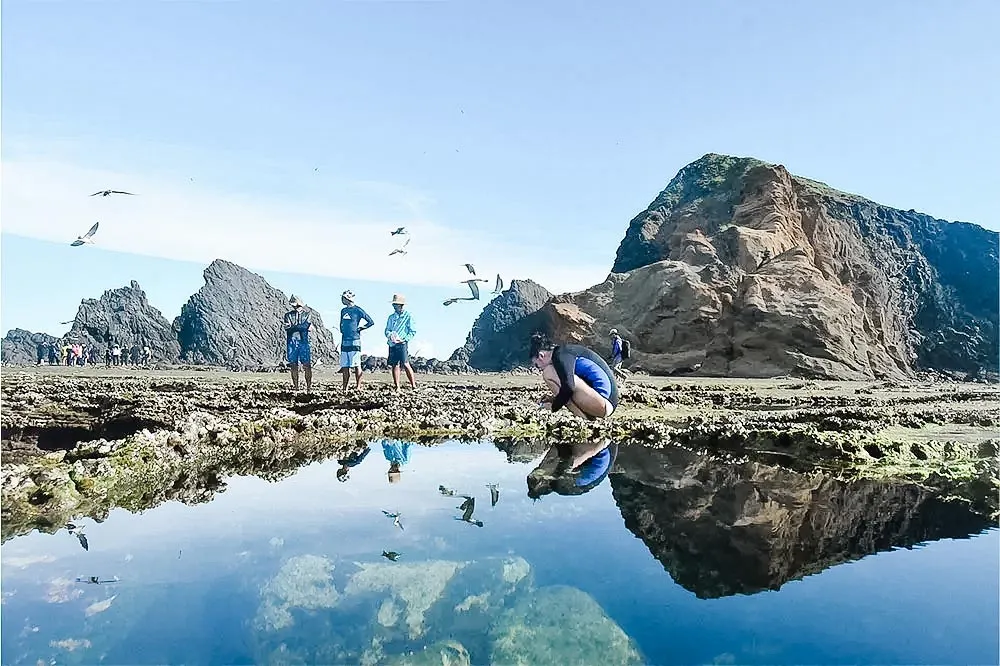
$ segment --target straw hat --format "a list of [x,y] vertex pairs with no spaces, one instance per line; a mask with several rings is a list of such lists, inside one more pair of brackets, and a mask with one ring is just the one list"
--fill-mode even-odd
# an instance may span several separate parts
[[392,304],[396,304],[405,305],[405,297],[401,294],[394,294],[393,297]]

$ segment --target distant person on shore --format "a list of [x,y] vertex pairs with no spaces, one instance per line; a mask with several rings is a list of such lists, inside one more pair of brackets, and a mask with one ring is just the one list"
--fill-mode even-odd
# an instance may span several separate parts
[[611,416],[618,404],[618,391],[613,372],[599,355],[585,347],[573,344],[556,345],[543,334],[537,333],[531,337],[530,354],[533,365],[542,371],[543,378],[553,395],[551,400],[543,401],[539,406],[555,412],[565,406],[574,414],[591,420]]
[[360,389],[363,372],[361,361],[361,332],[373,326],[374,322],[364,310],[355,304],[355,295],[351,290],[345,290],[342,295],[342,302],[345,307],[341,311],[340,316],[341,346],[340,361],[343,384],[343,390],[347,390],[352,367],[355,375],[355,388]]
[[612,368],[617,377],[627,378],[628,374],[623,367],[623,360],[629,356],[630,350],[616,328],[612,328],[610,332],[612,344],[611,354],[612,358]]
[[36,345],[37,365],[43,365],[43,363],[47,357],[47,348],[44,343],[40,343]]
[[292,309],[284,315],[283,322],[286,333],[286,344],[287,360],[289,364],[294,391],[299,389],[299,363],[303,367],[307,394],[311,391],[312,373],[309,334],[312,328],[310,311],[305,309],[301,300],[293,294],[288,301]]
[[111,350],[112,358],[112,362],[113,366],[118,367],[122,366],[122,349],[119,344],[114,344]]
[[402,294],[394,294],[392,304],[394,311],[389,317],[384,331],[388,345],[388,356],[387,361],[392,373],[394,388],[399,391],[400,367],[404,370],[411,387],[415,389],[415,380],[412,368],[408,359],[408,342],[414,337],[415,333],[409,311],[404,311],[405,299]]
[[398,440],[393,440],[387,439],[382,442],[384,458],[390,463],[387,474],[389,483],[395,483],[399,481],[401,477],[401,467],[409,462],[411,443]]

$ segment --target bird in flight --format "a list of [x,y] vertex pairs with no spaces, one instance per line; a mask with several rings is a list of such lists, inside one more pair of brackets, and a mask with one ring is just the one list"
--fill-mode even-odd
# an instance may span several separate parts
[[82,236],[78,236],[76,240],[70,244],[75,247],[83,245],[87,243],[93,243],[93,237],[97,230],[100,222],[95,222],[95,224],[89,229],[87,233]]
[[105,197],[110,196],[108,195],[114,194],[133,195],[133,193],[123,191],[109,190],[104,190],[93,193],[91,196],[101,195]]
[[497,275],[495,288],[492,293],[495,294],[499,294],[503,289],[503,282],[499,273]]
[[390,232],[390,235],[399,235],[406,234],[406,230],[405,227],[399,227],[394,231]]
[[474,267],[471,263],[467,263],[463,265],[466,267],[470,274],[475,275],[476,275],[476,272]]
[[467,284],[472,294],[472,297],[458,298],[451,298],[446,300],[443,304],[447,306],[459,301],[466,300],[480,300],[480,291],[477,282],[488,282],[488,280],[482,279],[472,279],[462,282]]
[[394,249],[389,255],[390,256],[397,254],[407,254],[405,249],[408,245],[410,241],[409,235],[406,240],[403,244],[401,248]]

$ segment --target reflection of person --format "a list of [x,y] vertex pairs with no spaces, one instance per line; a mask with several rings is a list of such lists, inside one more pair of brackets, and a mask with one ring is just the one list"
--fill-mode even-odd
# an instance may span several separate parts
[[399,481],[401,477],[401,466],[408,463],[411,443],[405,442],[398,440],[383,440],[382,444],[384,457],[389,462],[388,477],[389,483],[395,483]]
[[337,480],[341,482],[346,482],[349,477],[350,468],[357,466],[370,452],[370,446],[365,446],[363,450],[353,452],[345,458],[337,461],[340,466],[336,473]]
[[542,407],[550,405],[553,412],[565,406],[574,414],[591,420],[610,416],[618,405],[618,392],[614,374],[603,359],[590,349],[576,344],[556,345],[543,334],[534,334],[531,339],[530,354],[533,365],[542,371],[543,378],[553,394],[553,399],[541,403]]
[[601,484],[607,476],[617,455],[618,444],[612,444],[610,439],[583,444],[556,444],[551,447],[537,466],[527,477],[528,496],[535,500],[552,492],[562,495],[581,495]]

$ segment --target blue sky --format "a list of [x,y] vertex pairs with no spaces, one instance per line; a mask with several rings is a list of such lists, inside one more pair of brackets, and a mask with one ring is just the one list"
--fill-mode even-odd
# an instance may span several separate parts
[[[521,2],[5,2],[2,25],[2,325],[62,333],[79,300],[136,279],[171,320],[200,282],[201,269],[215,256],[237,261],[328,312],[344,288],[353,288],[380,322],[394,290],[412,295],[422,343],[442,356],[461,343],[480,307],[466,302],[444,309],[439,301],[463,291],[461,262],[472,261],[486,276],[532,277],[554,291],[579,290],[604,279],[629,219],[646,206],[682,166],[708,152],[748,155],[784,164],[792,171],[894,206],[1000,229],[997,156],[1000,152],[1000,53],[992,27],[1000,23],[1000,4],[993,2],[761,2]],[[409,255],[391,258],[388,230],[402,224],[413,230]],[[99,219],[98,246],[74,249],[65,244]],[[140,192],[133,198],[87,198],[103,187]]]

